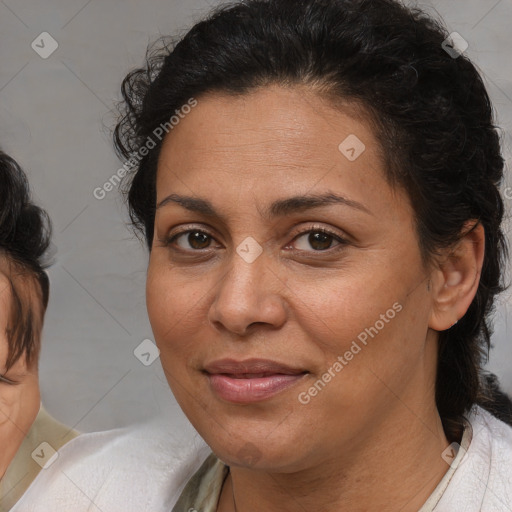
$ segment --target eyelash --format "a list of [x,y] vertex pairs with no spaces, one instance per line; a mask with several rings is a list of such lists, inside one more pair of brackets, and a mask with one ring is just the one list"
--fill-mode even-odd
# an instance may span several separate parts
[[[340,244],[334,248],[335,250],[348,244],[348,241],[339,235],[330,230],[323,227],[314,227],[299,233],[294,237],[292,242],[305,235],[311,233],[321,233],[332,237]],[[170,247],[179,237],[193,232],[203,234],[210,238],[215,240],[215,238],[205,231],[200,229],[186,229],[162,240],[161,241],[164,247]],[[200,253],[202,251],[208,251],[209,248],[196,250],[192,249],[188,250],[179,248],[179,251]],[[303,252],[324,253],[331,252],[333,248],[330,248],[325,250],[309,251],[297,250]]]

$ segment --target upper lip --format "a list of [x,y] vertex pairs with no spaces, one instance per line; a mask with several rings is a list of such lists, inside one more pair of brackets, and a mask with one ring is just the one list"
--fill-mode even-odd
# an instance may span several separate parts
[[211,374],[227,374],[231,375],[254,374],[264,374],[273,375],[278,374],[293,375],[305,373],[305,369],[292,367],[282,363],[270,360],[253,358],[239,361],[229,358],[214,361],[205,365],[204,370]]

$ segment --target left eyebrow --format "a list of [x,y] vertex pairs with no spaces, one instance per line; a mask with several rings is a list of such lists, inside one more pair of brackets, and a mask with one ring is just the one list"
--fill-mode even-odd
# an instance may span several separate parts
[[300,212],[316,208],[324,207],[334,204],[339,204],[359,210],[368,214],[373,215],[365,206],[358,202],[333,193],[327,193],[320,195],[310,195],[294,196],[286,199],[275,201],[264,213],[265,217],[270,218],[287,215],[291,213]]
[[[272,219],[276,217],[280,217],[294,213],[327,206],[334,204],[341,204],[359,210],[373,216],[373,213],[360,203],[333,193],[327,193],[319,195],[301,195],[275,201],[261,213],[267,219]],[[201,214],[205,216],[224,220],[222,215],[217,212],[209,200],[188,196],[183,196],[176,194],[171,194],[158,203],[156,209],[157,210],[170,203],[176,203],[188,210]]]

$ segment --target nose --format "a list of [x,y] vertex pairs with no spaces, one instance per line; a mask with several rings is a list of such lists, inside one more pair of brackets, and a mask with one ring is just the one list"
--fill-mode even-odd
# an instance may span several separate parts
[[218,330],[226,330],[239,336],[246,336],[253,324],[263,324],[274,329],[279,329],[285,323],[287,315],[286,296],[283,292],[287,287],[270,264],[264,253],[255,262],[249,263],[234,252],[229,264],[229,268],[218,286],[208,313],[208,318],[211,324]]

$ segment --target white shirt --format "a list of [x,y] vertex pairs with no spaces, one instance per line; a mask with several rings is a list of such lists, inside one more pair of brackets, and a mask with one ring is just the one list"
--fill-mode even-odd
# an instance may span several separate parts
[[[61,448],[57,459],[50,467],[42,471],[12,510],[14,512],[171,512],[186,484],[199,469],[211,451],[198,435],[191,441],[184,442],[171,434],[162,422],[131,428],[81,435]],[[450,468],[420,512],[512,512],[512,427],[505,424],[478,406],[473,406],[468,418],[471,427],[468,448],[459,451]]]

